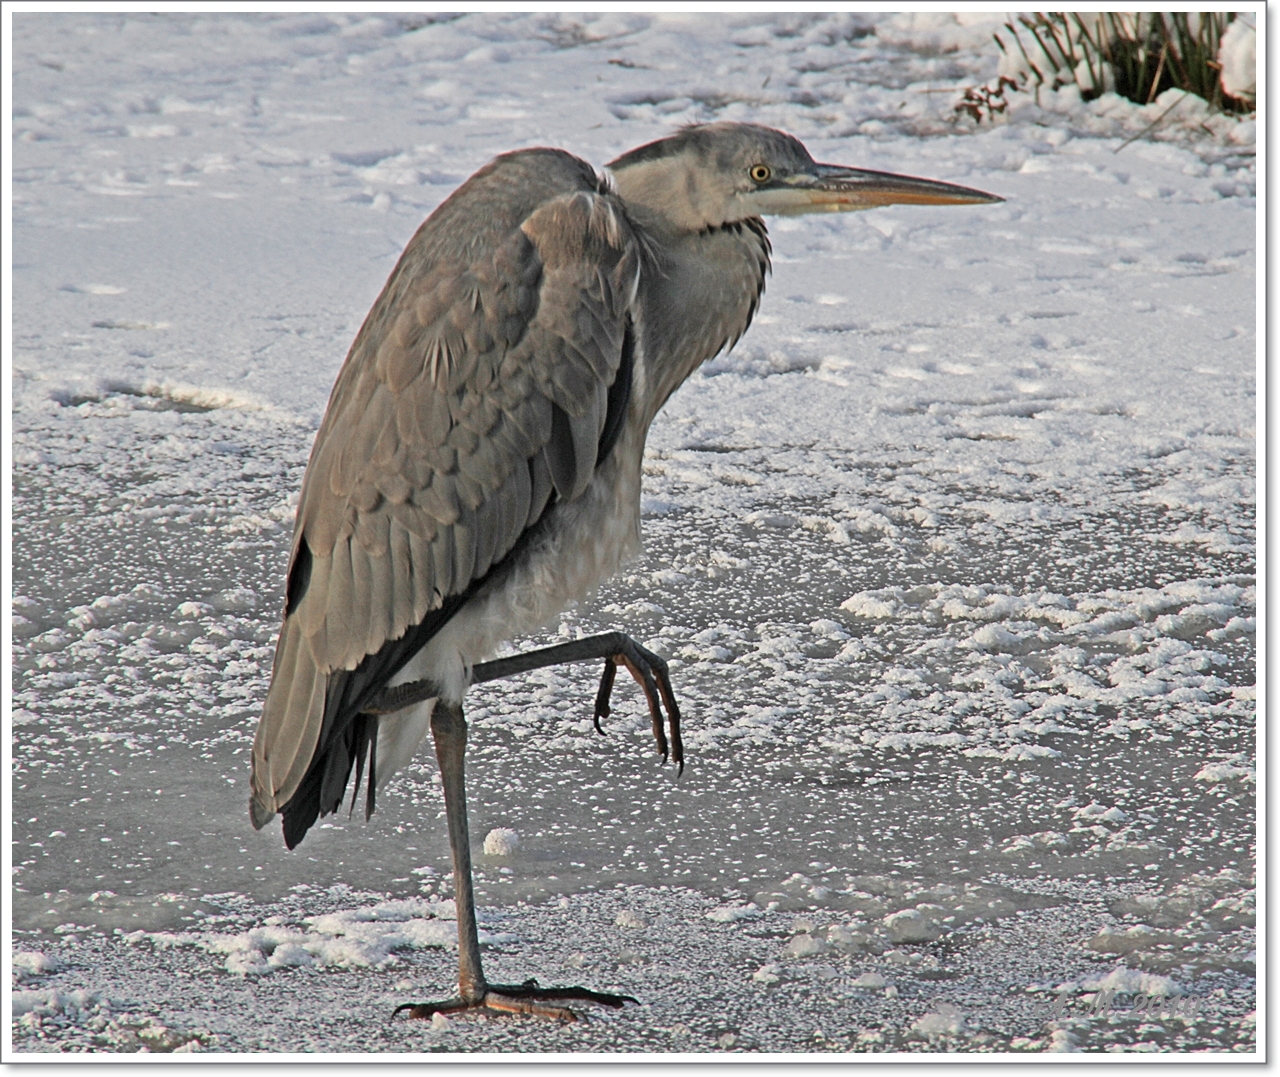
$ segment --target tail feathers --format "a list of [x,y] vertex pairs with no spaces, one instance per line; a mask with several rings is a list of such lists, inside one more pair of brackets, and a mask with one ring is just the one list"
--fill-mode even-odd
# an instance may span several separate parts
[[[365,806],[365,819],[367,823],[376,809],[377,764],[378,722],[376,717],[365,715],[366,718],[372,717],[371,728],[366,739],[369,761],[369,776]],[[358,747],[356,758],[356,776],[352,791],[351,806],[349,810],[349,819],[353,812],[360,787],[365,758],[365,744]]]
[[323,721],[328,677],[317,667],[296,617],[288,617],[284,622],[276,652],[271,683],[253,747],[251,787],[251,821],[259,829],[293,797],[307,770],[319,739]]
[[293,849],[319,817],[339,810],[354,763],[358,764],[357,791],[367,752],[370,765],[366,803],[366,818],[375,808],[377,717],[361,710],[473,595],[483,581],[474,581],[464,593],[450,596],[397,639],[385,641],[376,653],[366,655],[353,671],[337,669],[327,674],[318,669],[302,624],[307,602],[300,602],[297,612],[286,617],[278,644],[273,674],[254,748],[251,817],[255,826],[262,826],[277,812],[282,813],[285,844]]
[[325,745],[291,798],[282,808],[284,838],[288,848],[293,849],[319,817],[339,811],[353,765],[357,766],[356,786],[353,795],[353,808],[363,773],[366,754],[371,762],[366,800],[366,820],[375,808],[377,716],[358,713]]

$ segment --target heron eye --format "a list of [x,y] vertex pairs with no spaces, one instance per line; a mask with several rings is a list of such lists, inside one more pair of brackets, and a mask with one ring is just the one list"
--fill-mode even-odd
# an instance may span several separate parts
[[757,164],[749,169],[749,174],[753,181],[757,183],[763,183],[769,180],[771,176],[771,171],[768,166],[761,164]]

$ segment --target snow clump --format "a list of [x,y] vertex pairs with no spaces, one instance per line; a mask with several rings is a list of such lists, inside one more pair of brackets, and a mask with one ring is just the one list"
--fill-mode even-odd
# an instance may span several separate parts
[[483,845],[484,854],[496,856],[510,856],[514,854],[520,843],[520,838],[517,831],[507,828],[494,828],[486,835]]

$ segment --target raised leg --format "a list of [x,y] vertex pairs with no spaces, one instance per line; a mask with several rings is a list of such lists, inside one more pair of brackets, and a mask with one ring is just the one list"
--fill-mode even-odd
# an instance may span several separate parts
[[[604,733],[599,721],[610,713],[609,704],[616,667],[625,666],[642,688],[650,709],[656,743],[664,761],[669,754],[682,773],[683,755],[679,709],[672,689],[667,665],[661,657],[645,649],[625,634],[614,632],[581,639],[479,664],[473,668],[471,684],[482,683],[553,665],[604,658],[606,663],[596,700],[594,717],[597,730]],[[439,687],[431,680],[419,680],[384,689],[371,699],[363,709],[370,714],[389,713],[439,695]],[[662,711],[665,706],[670,729],[670,746],[663,728]]]

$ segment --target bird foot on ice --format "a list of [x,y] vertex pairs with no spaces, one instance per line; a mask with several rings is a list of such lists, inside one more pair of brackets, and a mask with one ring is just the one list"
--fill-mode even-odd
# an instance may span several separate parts
[[628,995],[597,992],[578,986],[558,988],[540,988],[532,978],[519,985],[488,985],[484,994],[474,1001],[458,997],[437,1003],[403,1004],[393,1012],[393,1017],[406,1010],[409,1019],[429,1019],[438,1014],[445,1016],[469,1012],[514,1013],[531,1015],[566,1022],[578,1021],[581,1015],[566,1007],[548,1004],[557,1001],[587,1001],[614,1008],[622,1008],[626,1002],[638,1004],[638,1000]]

